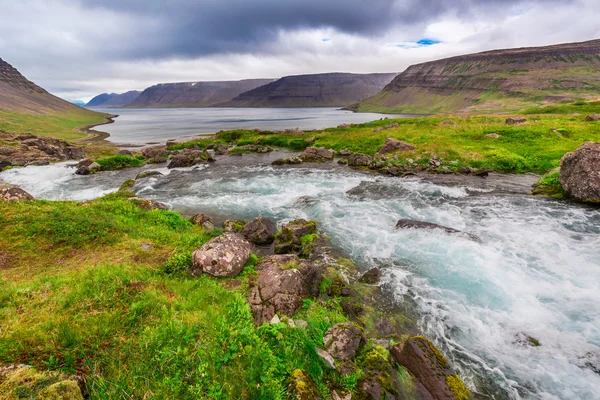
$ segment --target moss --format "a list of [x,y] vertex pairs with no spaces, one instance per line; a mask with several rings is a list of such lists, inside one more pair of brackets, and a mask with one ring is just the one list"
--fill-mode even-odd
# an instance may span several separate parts
[[28,398],[44,400],[57,399],[72,400],[79,399],[83,399],[78,383],[64,375],[58,373],[48,372],[40,372],[33,368],[29,367],[17,367],[11,370],[4,370],[4,373],[0,367],[0,399]]
[[119,191],[122,192],[126,191],[128,192],[132,192],[131,190],[133,187],[135,183],[135,181],[131,179],[130,179],[128,180],[127,180],[120,186]]
[[301,240],[300,256],[303,257],[308,258],[310,255],[312,247],[314,241],[318,236],[319,235],[312,233],[314,234],[309,234],[302,236]]
[[289,389],[294,398],[300,400],[311,400],[319,398],[319,392],[313,380],[307,373],[300,369],[295,369],[290,376],[290,382]]
[[281,266],[282,271],[283,270],[296,269],[298,268],[298,263],[294,261],[293,261]]
[[101,166],[100,170],[104,171],[125,169],[131,167],[140,167],[144,165],[145,161],[138,158],[124,155],[117,154],[117,155],[107,157],[96,160],[97,163]]
[[457,374],[453,374],[446,377],[446,382],[452,394],[456,400],[468,400],[472,398],[472,394],[471,392],[462,380]]
[[[412,338],[412,339],[418,342],[419,347],[425,352],[425,355],[433,353],[435,357],[437,362],[441,367],[445,369],[449,368],[449,364],[447,359],[433,343],[426,338],[422,336],[416,336]],[[430,360],[435,366],[434,360]],[[429,351],[426,350],[429,349]]]
[[538,347],[542,345],[541,344],[537,339],[530,336],[528,336],[528,340],[530,345],[534,347]]
[[546,174],[541,177],[539,181],[535,184],[533,189],[532,194],[537,195],[547,196],[560,199],[567,197],[567,193],[566,192],[559,181],[560,171],[554,170]]

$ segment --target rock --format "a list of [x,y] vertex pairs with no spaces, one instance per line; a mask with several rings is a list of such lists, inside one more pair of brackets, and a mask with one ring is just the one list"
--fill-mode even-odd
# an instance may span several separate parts
[[311,377],[307,373],[300,369],[295,369],[290,376],[288,387],[290,398],[296,400],[320,400],[319,392],[315,383]]
[[228,153],[228,149],[227,145],[223,144],[217,144],[213,147],[215,155],[225,155]]
[[184,168],[191,167],[198,164],[202,164],[210,161],[214,161],[214,159],[207,151],[203,150],[185,149],[172,154],[168,167],[169,169],[174,168]]
[[588,142],[572,152],[568,153],[561,159],[559,181],[567,193],[573,198],[579,201],[600,203],[600,143]]
[[350,151],[346,150],[340,150],[339,155],[342,156],[346,157],[351,155],[354,154]]
[[500,138],[500,135],[495,133],[489,133],[491,134],[486,134],[485,137],[492,139],[496,139]]
[[304,329],[308,328],[308,323],[304,320],[294,320],[295,327],[297,328]]
[[373,160],[373,158],[367,155],[355,153],[355,154],[350,155],[348,158],[348,165],[350,166],[365,167],[370,165]]
[[151,251],[155,248],[154,247],[151,243],[143,242],[140,247],[142,251]]
[[351,126],[350,124],[344,123],[345,124],[341,124],[337,126],[337,128],[346,129],[346,128],[350,128]]
[[161,172],[153,170],[149,171],[145,171],[140,173],[136,175],[135,180],[138,180],[150,177],[157,176],[163,176],[163,174]]
[[342,323],[338,323],[326,331],[324,338],[324,349],[338,361],[343,361],[352,359],[355,355],[361,342],[362,333],[360,329],[351,322],[346,322]]
[[0,160],[0,171],[4,170],[5,168],[13,166],[12,165],[12,163],[10,161],[4,160]]
[[513,118],[507,118],[505,121],[506,124],[514,125],[517,124],[522,124],[526,122],[527,121],[525,118],[519,117],[515,117]]
[[317,353],[325,365],[331,369],[336,369],[335,361],[331,355],[323,349],[317,348]]
[[302,244],[301,240],[303,236],[310,234],[315,234],[317,231],[316,223],[313,221],[309,221],[302,219],[298,219],[285,224],[282,228],[275,236],[275,241],[274,250],[276,254],[283,254],[300,251]]
[[168,206],[164,204],[154,200],[146,199],[137,199],[137,198],[133,200],[135,200],[138,207],[142,208],[144,210],[149,211],[157,209],[160,210],[168,210],[169,208]]
[[131,157],[134,155],[132,151],[125,149],[121,149],[118,153],[119,155],[123,155]]
[[197,276],[203,273],[219,277],[230,277],[237,276],[243,269],[251,254],[251,247],[249,242],[239,235],[232,233],[226,233],[211,240],[195,251],[192,255],[192,265],[188,270],[190,274]]
[[390,351],[395,361],[406,368],[421,383],[434,399],[468,399],[472,398],[472,394],[466,386],[450,367],[448,361],[434,345],[430,341],[423,337],[411,337],[403,344],[394,345]]
[[15,201],[34,200],[34,197],[22,189],[16,186],[3,184],[0,184],[0,200],[8,201],[11,202]]
[[83,176],[92,174],[89,168],[90,167],[79,167],[75,172],[76,175],[81,175]]
[[[142,155],[147,159],[149,163],[158,163],[166,161],[166,157],[168,153],[168,149],[167,146],[160,145],[162,146],[154,146],[142,148],[141,151]],[[165,161],[159,161],[163,159]]]
[[255,267],[258,273],[257,284],[252,290],[248,299],[254,316],[255,324],[261,324],[270,321],[275,314],[291,316],[298,310],[305,298],[318,294],[320,278],[318,271],[308,263],[299,259],[296,255],[274,255],[265,258]]
[[600,121],[600,115],[596,114],[590,114],[592,115],[588,115],[585,119],[586,122],[599,121]]
[[198,226],[202,226],[207,222],[211,222],[211,221],[210,217],[204,214],[197,214],[190,218],[190,222]]
[[289,158],[283,158],[272,161],[272,165],[293,165],[300,164],[304,161],[301,158],[297,157],[293,157]]
[[281,321],[277,315],[276,313],[271,320],[270,323],[271,324],[276,324],[281,323]]
[[360,277],[359,282],[365,283],[368,284],[378,284],[380,280],[381,276],[381,270],[376,267],[371,269],[366,272]]
[[388,138],[382,147],[377,154],[379,156],[390,153],[399,152],[403,152],[415,150],[418,148],[405,142],[403,142],[393,138]]
[[245,226],[246,222],[241,220],[226,220],[223,224],[223,230],[226,232],[241,232]]
[[332,400],[352,400],[352,395],[349,391],[348,393],[341,392],[339,392],[343,394],[337,394],[339,393],[334,390],[332,392]]
[[77,164],[78,169],[79,168],[84,167],[88,167],[94,163],[94,162],[91,158],[87,158],[82,160]]
[[101,165],[96,162],[92,162],[87,168],[92,172],[96,171],[102,168]]
[[303,151],[303,152],[299,157],[305,162],[322,162],[329,161],[333,160],[334,153],[330,150],[324,148],[314,147],[309,147]]
[[277,226],[270,220],[264,217],[257,217],[246,224],[242,230],[242,232],[247,239],[251,242],[258,245],[263,245],[273,243],[274,239],[274,236],[277,231]]
[[449,234],[457,234],[465,236],[467,238],[476,242],[481,242],[481,239],[474,235],[467,233],[461,231],[456,229],[447,227],[437,224],[423,221],[419,221],[407,219],[400,219],[397,223],[395,227],[397,229],[418,229],[429,230],[438,229],[443,231]]
[[118,191],[121,192],[131,192],[135,182],[134,180],[129,179],[125,181],[124,181],[120,187]]

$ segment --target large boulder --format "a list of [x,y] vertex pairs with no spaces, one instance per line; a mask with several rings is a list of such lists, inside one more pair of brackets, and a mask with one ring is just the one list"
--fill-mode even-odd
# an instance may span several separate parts
[[362,332],[356,325],[351,322],[345,322],[343,323],[338,323],[326,331],[324,338],[324,348],[332,357],[338,361],[342,361],[351,360],[355,356],[361,341],[362,336]]
[[574,151],[566,154],[561,160],[561,164],[559,180],[566,192],[573,198],[580,201],[600,202],[600,143],[588,142]]
[[276,224],[267,218],[263,217],[257,217],[246,224],[243,229],[242,232],[247,239],[251,242],[258,245],[263,245],[273,243],[275,233],[277,232],[277,228]]
[[348,166],[364,167],[368,166],[372,163],[373,159],[373,158],[367,155],[363,154],[356,153],[351,155],[348,158]]
[[277,314],[292,316],[300,307],[304,298],[317,295],[319,290],[320,275],[316,269],[308,263],[299,259],[296,255],[274,255],[266,258],[255,266],[258,273],[257,285],[252,289],[249,300],[255,323],[260,324],[270,321]]
[[302,237],[306,235],[317,233],[317,227],[315,221],[308,221],[304,219],[296,219],[282,226],[282,230],[275,235],[274,251],[278,254],[285,254],[298,251],[302,248]]
[[309,147],[303,151],[303,153],[299,156],[303,161],[308,162],[322,162],[329,161],[333,160],[334,155],[333,151],[324,148],[318,147]]
[[385,154],[398,152],[411,151],[416,149],[416,147],[405,142],[403,142],[393,138],[388,138],[382,147],[376,155],[381,156]]
[[168,168],[183,168],[205,163],[209,161],[214,161],[214,158],[205,150],[186,149],[173,153],[169,163]]
[[0,200],[11,201],[34,200],[34,197],[22,189],[16,186],[10,185],[0,184]]
[[395,361],[406,368],[421,383],[434,399],[439,400],[466,400],[472,398],[472,394],[464,383],[452,369],[447,360],[435,346],[427,339],[420,336],[408,338],[405,343],[396,345],[390,351],[390,352]]
[[226,233],[211,240],[195,251],[192,256],[192,264],[188,271],[190,273],[197,276],[203,273],[219,277],[232,277],[238,275],[243,269],[251,254],[251,244],[241,236],[233,233]]

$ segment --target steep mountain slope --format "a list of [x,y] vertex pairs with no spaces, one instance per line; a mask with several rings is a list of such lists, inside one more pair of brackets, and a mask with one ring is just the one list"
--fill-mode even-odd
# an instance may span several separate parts
[[12,66],[0,58],[0,110],[11,111],[11,112],[37,114],[47,114],[57,112],[65,112],[80,109],[77,106],[57,97],[52,95],[45,90],[28,80]]
[[137,99],[141,93],[141,91],[132,90],[112,97],[108,100],[99,106],[109,108],[114,107],[123,107],[128,105]]
[[307,107],[330,106],[345,106],[364,99],[377,93],[397,75],[393,73],[373,74],[327,73],[323,74],[289,76],[247,92],[241,94],[230,101],[221,104],[222,106],[237,107]]
[[246,91],[250,90],[268,83],[273,79],[247,79],[249,80],[234,81],[171,83],[155,85],[144,90],[128,107],[135,108],[157,108],[180,107],[208,107],[231,99]]
[[103,93],[96,96],[89,101],[85,106],[88,107],[96,107],[104,105],[105,103],[118,96],[120,96],[116,93]]
[[348,108],[359,111],[426,113],[466,111],[493,111],[517,109],[526,106],[600,96],[600,39],[586,42],[541,47],[498,50],[450,58],[411,66],[397,77],[378,94]]

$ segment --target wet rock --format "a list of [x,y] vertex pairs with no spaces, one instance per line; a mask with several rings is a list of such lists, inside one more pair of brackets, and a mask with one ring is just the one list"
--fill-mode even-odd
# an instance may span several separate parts
[[600,121],[600,115],[596,114],[590,114],[592,115],[588,115],[585,119],[586,122],[599,121]]
[[324,349],[337,360],[340,361],[350,360],[355,356],[361,341],[362,333],[360,329],[351,322],[345,322],[343,323],[338,323],[326,331],[324,338]]
[[385,154],[399,152],[403,152],[415,150],[418,148],[405,142],[392,138],[388,138],[382,147],[376,155],[381,156]]
[[334,155],[333,151],[324,148],[314,147],[309,147],[303,151],[303,152],[299,157],[305,162],[322,162],[329,161],[333,160]]
[[272,165],[295,165],[300,164],[304,161],[299,157],[293,157],[289,158],[283,158],[272,161]]
[[348,158],[348,165],[351,166],[361,167],[365,167],[370,165],[373,159],[373,158],[367,155],[355,153],[355,154],[350,155]]
[[195,251],[192,255],[192,266],[187,270],[190,274],[198,276],[204,273],[214,276],[221,277],[233,277],[238,275],[242,270],[251,255],[251,247],[249,242],[239,235],[232,233],[226,233],[211,240]]
[[406,368],[410,373],[414,375],[417,379],[431,395],[434,399],[467,399],[472,398],[472,394],[462,381],[454,372],[450,367],[448,361],[434,345],[430,341],[423,337],[411,337],[403,344],[394,345],[390,351],[395,361]]
[[13,166],[12,165],[12,163],[10,161],[4,160],[0,160],[0,171],[4,170],[5,168]]
[[397,223],[395,227],[397,229],[416,229],[429,230],[438,229],[443,231],[449,234],[458,234],[476,242],[481,242],[481,239],[476,236],[469,233],[466,233],[456,229],[447,227],[437,224],[423,221],[419,221],[407,219],[400,219]]
[[146,159],[148,163],[160,163],[165,162],[168,154],[168,150],[167,146],[161,146],[154,146],[142,148],[141,151],[142,154]]
[[241,220],[226,220],[223,224],[223,230],[226,232],[241,232],[245,226],[246,222]]
[[559,180],[566,192],[573,198],[579,201],[600,203],[600,143],[588,142],[572,152],[566,154],[561,160]]
[[135,180],[138,180],[150,177],[159,176],[163,176],[163,174],[161,172],[153,170],[154,171],[145,171],[140,173],[136,175]]
[[139,199],[135,198],[134,201],[136,202],[137,206],[144,210],[149,211],[157,209],[158,210],[168,210],[169,208],[168,206],[164,204],[154,200],[146,199]]
[[76,175],[80,175],[84,176],[92,174],[89,168],[90,167],[79,167],[75,172]]
[[528,347],[537,347],[541,346],[541,343],[537,339],[522,332],[519,333],[515,335],[515,339],[512,343],[519,346]]
[[255,323],[260,324],[270,321],[275,314],[291,316],[298,310],[305,298],[318,294],[318,287],[320,280],[320,276],[317,270],[305,261],[301,261],[296,255],[274,255],[266,258],[256,265],[258,275],[257,284],[252,290],[248,300],[251,306]]
[[505,119],[505,123],[510,125],[521,124],[525,123],[527,121],[525,118],[519,117],[514,117],[510,118]]
[[129,179],[125,181],[124,181],[120,187],[118,191],[121,192],[131,192],[132,189],[136,181]]
[[34,200],[34,197],[22,189],[16,186],[4,184],[0,184],[0,200],[12,202],[17,201]]
[[264,217],[257,217],[249,222],[245,225],[242,231],[243,235],[251,242],[258,245],[263,245],[273,243],[274,239],[274,236],[277,231],[277,227],[274,222]]
[[207,151],[203,150],[186,149],[173,153],[172,153],[170,161],[168,165],[168,169],[177,168],[185,168],[195,166],[193,165],[203,164],[209,161],[214,161],[214,159]]
[[302,219],[298,219],[285,224],[282,228],[275,236],[274,252],[278,254],[283,254],[300,251],[302,244],[302,237],[306,235],[317,233],[317,227],[315,222]]
[[361,283],[372,284],[378,284],[381,278],[381,270],[376,267],[369,270],[362,275],[359,280]]
[[289,380],[289,393],[292,399],[297,400],[316,400],[320,399],[319,392],[314,381],[307,373],[300,369],[295,369],[292,373]]

